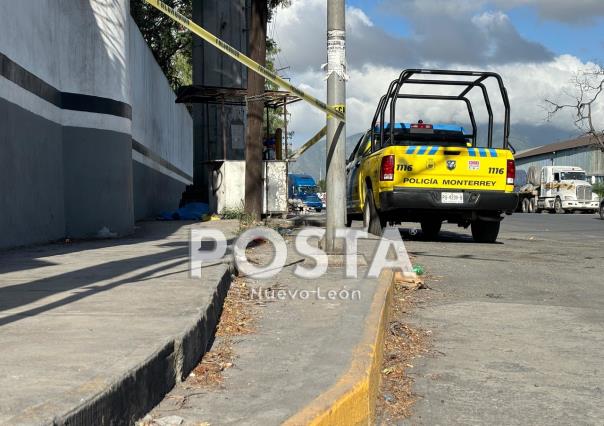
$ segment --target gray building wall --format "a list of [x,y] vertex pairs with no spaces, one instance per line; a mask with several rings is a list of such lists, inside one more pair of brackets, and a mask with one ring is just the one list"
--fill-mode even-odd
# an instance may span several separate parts
[[176,97],[161,69],[154,59],[134,21],[130,17],[130,52],[129,61],[131,80],[132,124],[132,137],[133,143],[132,158],[134,206],[135,219],[152,218],[162,211],[177,207],[186,185],[193,184],[193,119],[184,105],[175,103]]
[[176,207],[179,198],[192,173],[192,119],[184,107],[174,105],[174,95],[129,15],[129,0],[24,0],[0,3],[0,248],[43,242],[66,237],[80,238],[93,236],[104,226],[121,235],[132,233],[135,218],[151,217],[163,209]]
[[518,169],[527,171],[530,166],[535,166],[539,169],[545,166],[557,165],[558,166],[572,166],[579,167],[585,170],[587,175],[592,176],[604,176],[604,154],[601,150],[594,146],[586,146],[584,147],[562,150],[550,153],[518,159],[516,162]]

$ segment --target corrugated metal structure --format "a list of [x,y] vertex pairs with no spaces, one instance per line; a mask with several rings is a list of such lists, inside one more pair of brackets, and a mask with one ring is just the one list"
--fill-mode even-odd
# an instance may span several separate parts
[[574,166],[579,167],[585,170],[588,176],[596,176],[598,181],[604,181],[604,153],[589,135],[579,138],[561,142],[546,145],[519,152],[515,156],[518,170],[527,170],[531,166],[535,166],[539,168],[546,166],[556,165],[561,166]]

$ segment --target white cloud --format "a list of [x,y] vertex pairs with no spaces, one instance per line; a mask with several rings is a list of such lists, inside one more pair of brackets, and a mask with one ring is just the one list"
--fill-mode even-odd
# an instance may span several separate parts
[[[511,104],[512,134],[514,136],[514,124],[537,125],[545,124],[546,116],[544,99],[568,100],[567,92],[573,88],[570,82],[575,73],[589,65],[570,55],[562,55],[550,62],[539,64],[512,64],[486,68],[501,74],[507,89]],[[369,127],[379,99],[386,91],[390,82],[400,74],[400,69],[367,65],[360,69],[350,70],[350,80],[347,86],[347,135],[364,131]],[[456,121],[468,127],[467,114],[463,105],[449,106],[445,103],[416,103],[412,106],[411,101],[399,104],[401,108],[409,107],[405,120],[416,120],[420,118],[434,122],[447,122]],[[295,131],[294,145],[300,145],[325,124],[324,115],[312,107],[300,103],[290,108],[293,114],[292,121],[289,128]],[[307,72],[296,76],[295,80],[317,97],[322,99],[326,96],[322,72]],[[566,132],[573,132],[571,111],[556,116],[552,123]],[[501,103],[495,86],[490,86],[490,95],[493,103],[495,119],[500,123],[503,119]],[[477,108],[476,114],[479,122],[485,123],[487,117],[483,107]],[[604,120],[604,109],[601,103],[596,114]],[[468,67],[457,65],[452,68],[468,69]]]
[[349,7],[347,11],[346,17],[349,25],[350,25],[354,28],[358,27],[360,23],[365,26],[370,28],[374,26],[373,22],[370,19],[361,9],[354,7]]
[[[475,62],[459,60],[459,55],[452,55],[447,61],[431,59],[439,56],[439,50],[450,49],[445,43],[448,37],[445,31],[440,39],[422,40],[434,49],[434,55],[424,58],[392,52],[392,46],[398,46],[403,52],[414,40],[395,39],[385,33],[378,32],[369,18],[360,9],[348,8],[348,52],[350,81],[347,86],[347,135],[365,131],[370,125],[378,100],[385,92],[390,82],[399,75],[403,68],[440,66],[449,68],[491,70],[501,74],[508,89],[512,112],[512,135],[514,135],[514,125],[539,125],[545,122],[546,112],[543,108],[545,98],[562,99],[569,88],[573,74],[589,65],[570,55],[542,58],[538,61],[531,60],[529,56],[518,55],[517,48],[529,43],[519,38],[507,15],[502,12],[490,12],[474,14],[463,23],[481,31],[482,42],[491,52],[509,56],[505,62],[486,61],[477,66]],[[325,0],[296,0],[291,7],[279,11],[275,23],[275,29],[281,49],[281,60],[291,66],[292,82],[320,99],[325,99],[326,90],[323,72],[318,68],[325,60]],[[292,119],[288,128],[295,131],[294,146],[298,146],[325,125],[325,114],[301,102],[290,107]],[[463,104],[456,107],[416,102],[405,104],[409,113],[404,119],[415,120],[420,118],[437,122],[464,121],[467,114]],[[555,118],[554,124],[567,133],[572,130],[572,117],[567,113]],[[497,108],[497,91],[492,90],[491,97],[494,104],[496,119],[501,117],[501,107]],[[477,109],[477,118],[482,122],[486,121],[486,113]],[[461,2],[469,8],[471,2]]]

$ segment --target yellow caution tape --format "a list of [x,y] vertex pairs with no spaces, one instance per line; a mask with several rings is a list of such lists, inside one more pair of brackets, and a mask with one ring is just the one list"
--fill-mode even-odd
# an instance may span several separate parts
[[[331,105],[332,108],[339,112],[345,117],[346,107],[344,104],[334,104],[336,105]],[[328,113],[327,117],[329,118],[327,119],[332,119],[333,117],[334,116],[330,113]]]
[[286,81],[265,67],[254,61],[203,28],[171,7],[159,0],[144,0],[148,3],[178,23],[242,64],[282,88],[294,94],[322,111],[345,123],[345,114],[297,88]]
[[294,160],[298,158],[306,151],[320,140],[326,135],[327,131],[327,126],[325,126],[295,152],[289,157],[290,160]]

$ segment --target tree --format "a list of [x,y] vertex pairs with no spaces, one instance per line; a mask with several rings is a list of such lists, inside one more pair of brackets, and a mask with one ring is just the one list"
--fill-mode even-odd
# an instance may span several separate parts
[[[262,186],[262,168],[264,103],[262,99],[265,89],[265,78],[254,72],[248,72],[248,87],[247,96],[252,99],[248,101],[247,116],[247,127],[245,156],[246,164],[245,189],[245,212],[255,220],[260,220],[262,212],[262,199],[263,195]],[[249,55],[251,59],[262,65],[266,65],[267,53],[267,23],[272,13],[273,9],[282,4],[285,5],[289,4],[289,0],[251,0],[251,5],[249,43]]]
[[575,117],[574,125],[585,134],[591,136],[600,149],[604,152],[604,122],[595,124],[595,118],[593,113],[597,102],[601,101],[604,88],[604,67],[601,65],[596,65],[591,68],[580,71],[574,77],[572,81],[573,93],[567,95],[571,100],[565,103],[561,103],[548,99],[544,99],[548,107],[548,121],[561,111],[567,109],[574,111]]
[[[274,39],[267,38],[267,44],[266,63],[265,67],[278,74],[278,72],[275,66],[275,61],[280,50]],[[269,109],[268,118],[268,122],[271,132],[273,132],[279,128],[284,129],[285,125],[285,121],[283,113],[283,107],[273,109]],[[280,89],[277,85],[266,79],[265,85],[265,89],[269,91],[277,91]],[[267,125],[266,120],[263,123],[263,134],[267,134]],[[288,138],[290,141],[293,137],[294,133],[293,131],[288,131]]]
[[[192,78],[192,34],[187,30],[183,30],[176,22],[147,3],[143,0],[130,0],[131,14],[155,58],[174,90],[183,85],[191,84]],[[164,0],[164,2],[186,16],[192,16],[192,0]]]

